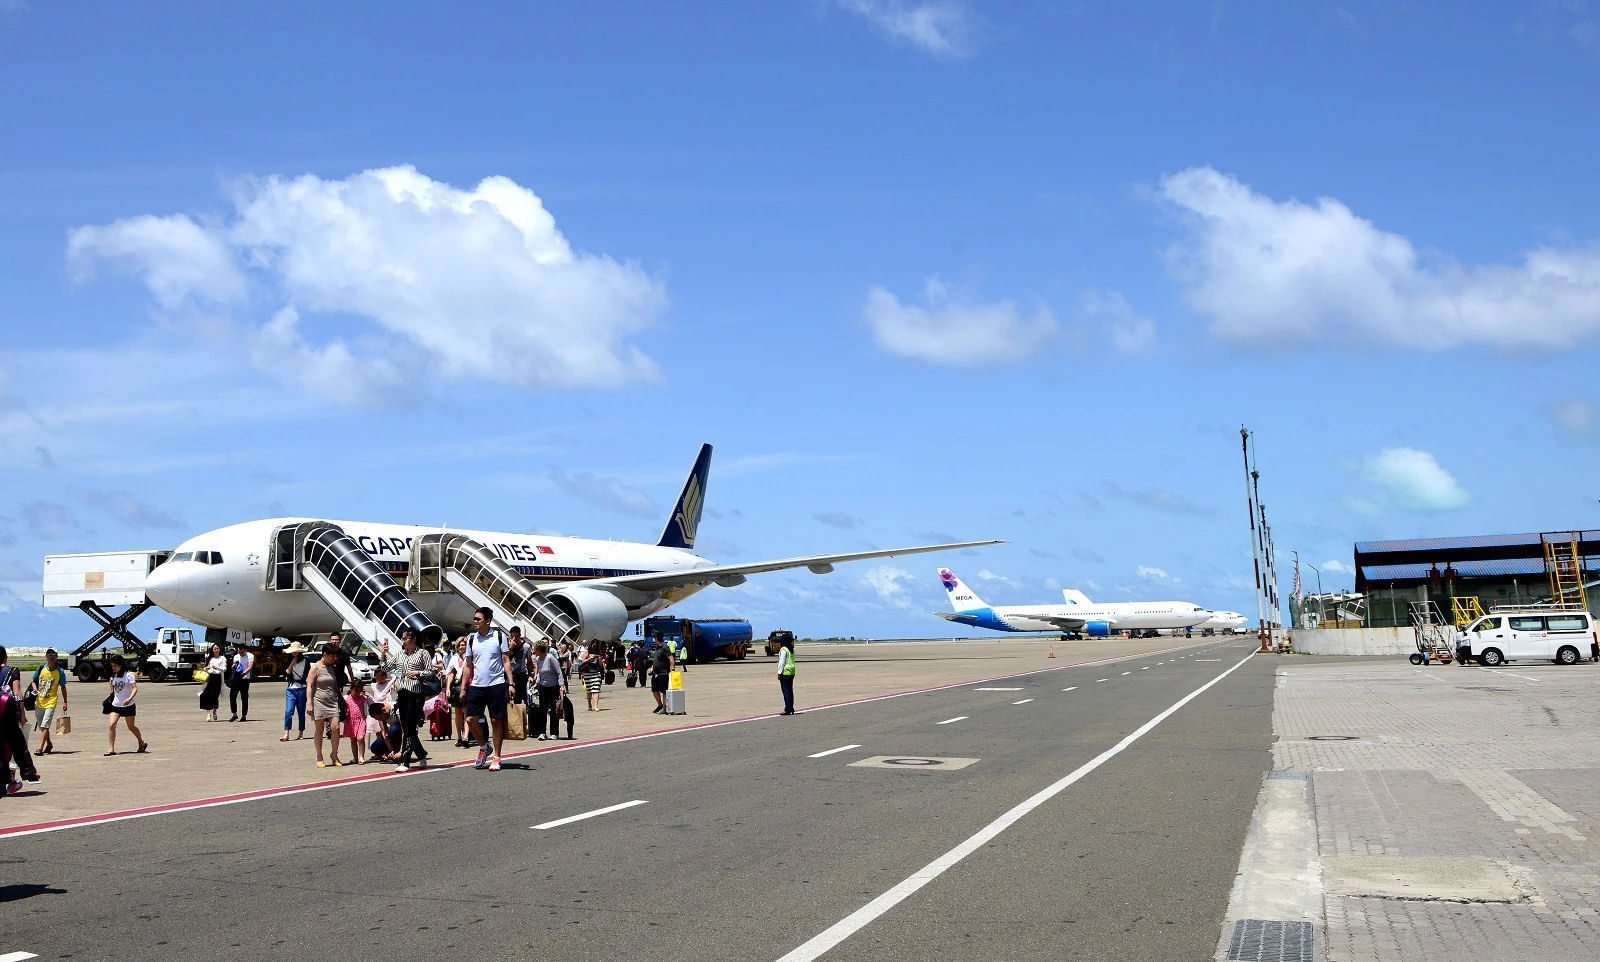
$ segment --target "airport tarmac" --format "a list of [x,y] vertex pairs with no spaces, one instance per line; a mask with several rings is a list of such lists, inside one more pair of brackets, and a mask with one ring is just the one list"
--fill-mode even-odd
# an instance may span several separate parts
[[[11,869],[0,953],[31,952],[42,958],[280,957],[286,952],[351,956],[715,959],[1085,958],[1195,959],[1212,956],[1258,789],[1269,766],[1273,658],[1249,657],[1250,639],[1057,643],[1054,661],[1041,641],[801,649],[799,703],[869,700],[777,718],[771,660],[697,667],[689,673],[690,725],[762,714],[748,721],[524,754],[498,774],[462,767],[372,778],[315,791],[268,791],[248,800],[39,832],[18,828],[12,808],[45,801],[47,794],[8,800],[0,842]],[[185,750],[172,706],[149,710],[153,755],[95,759],[97,811],[120,807],[131,766],[163,759],[168,800],[188,799],[235,755],[290,746],[242,744]],[[643,693],[607,692],[640,718],[579,722],[580,738],[599,738],[601,726],[655,728]],[[274,738],[279,712],[256,733],[190,720],[203,738]],[[242,767],[281,770],[288,785],[310,754],[300,742],[293,767],[259,761]],[[72,756],[46,767],[46,787],[63,792],[66,776],[50,773]]]

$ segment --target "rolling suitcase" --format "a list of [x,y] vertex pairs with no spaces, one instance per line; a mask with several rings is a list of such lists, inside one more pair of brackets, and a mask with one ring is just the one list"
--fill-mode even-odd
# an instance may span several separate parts
[[671,689],[666,694],[666,715],[681,715],[686,714],[686,701],[684,689]]

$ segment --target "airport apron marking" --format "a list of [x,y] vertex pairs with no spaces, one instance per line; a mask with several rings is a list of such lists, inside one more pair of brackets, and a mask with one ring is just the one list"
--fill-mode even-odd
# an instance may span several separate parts
[[23,951],[15,951],[0,955],[0,962],[24,962],[24,960],[37,958],[37,954]]
[[1011,692],[1020,691],[1024,689],[1021,687],[981,687],[972,689],[976,691]]
[[1027,698],[1011,703],[1014,705],[1022,705],[1034,701],[1034,698]]
[[1068,692],[1076,690],[1076,686],[1065,688],[1061,690],[1064,692]]
[[1050,800],[1123,751],[1177,711],[1243,666],[1255,653],[1251,652],[1234,665],[1182,698],[1126,736],[1116,744],[1090,761],[1016,806],[952,849],[854,912],[780,958],[777,962],[812,962],[888,911],[1001,834],[1026,815]]
[[978,758],[906,756],[874,756],[849,763],[849,767],[904,769],[927,771],[953,771],[967,767],[977,762]]
[[[0,828],[0,839],[18,837],[142,818],[337,788],[384,779],[430,776],[473,765],[473,758],[406,772],[377,772],[285,787],[267,788],[232,794]],[[959,689],[988,682],[1013,679],[1073,668],[1089,667],[1123,660],[1141,655],[1120,655],[1081,663],[1069,664],[878,695],[813,706],[804,710],[811,712],[848,707],[916,695]],[[504,759],[587,749],[599,746],[710,729],[778,717],[778,711],[605,738],[573,744],[557,745],[501,754]],[[1161,651],[1181,650],[1181,646]]]
[[630,801],[567,817],[546,822],[531,827],[536,830],[547,830],[591,818],[649,803],[646,799]]
[[936,724],[940,725],[946,725],[969,718],[971,716],[957,716],[952,718],[941,721]]
[[807,757],[813,759],[825,757],[838,753],[861,747],[859,744],[850,744],[808,755]]

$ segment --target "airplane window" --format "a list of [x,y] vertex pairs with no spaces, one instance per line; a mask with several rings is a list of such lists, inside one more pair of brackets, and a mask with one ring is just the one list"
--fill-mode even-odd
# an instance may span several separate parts
[[181,561],[186,561],[193,560],[194,556],[193,552],[181,552],[174,555],[170,560],[174,562]]
[[220,552],[211,552],[211,564],[219,565],[223,563],[223,558]]

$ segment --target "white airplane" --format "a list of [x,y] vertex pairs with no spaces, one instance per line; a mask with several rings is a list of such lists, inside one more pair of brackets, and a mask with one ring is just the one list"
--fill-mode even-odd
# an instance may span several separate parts
[[[242,629],[260,637],[325,634],[364,617],[393,633],[410,626],[426,640],[437,639],[440,625],[465,626],[478,603],[471,581],[508,611],[531,594],[523,612],[554,609],[569,620],[565,623],[579,639],[616,640],[629,622],[646,617],[713,584],[735,587],[751,574],[798,568],[825,575],[835,563],[998,543],[989,541],[818,555],[752,563],[720,565],[693,553],[710,467],[711,445],[705,444],[659,540],[653,544],[379,523],[280,518],[230,525],[188,539],[146,577],[144,592],[150,602],[175,615],[206,627]],[[438,550],[442,538],[459,549],[453,583]]]
[[1218,611],[1214,610],[1211,617],[1206,621],[1194,627],[1203,631],[1207,630],[1228,632],[1243,626],[1247,620],[1243,614],[1230,611]]
[[993,607],[984,602],[948,568],[940,568],[937,573],[955,608],[954,612],[936,612],[940,617],[965,625],[1012,632],[1046,631],[1081,633],[1090,637],[1105,637],[1124,630],[1182,629],[1196,626],[1211,618],[1212,612],[1188,602],[1174,601],[1094,603],[1075,589],[1064,590],[1066,604]]

